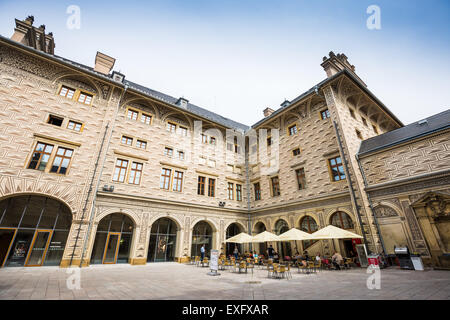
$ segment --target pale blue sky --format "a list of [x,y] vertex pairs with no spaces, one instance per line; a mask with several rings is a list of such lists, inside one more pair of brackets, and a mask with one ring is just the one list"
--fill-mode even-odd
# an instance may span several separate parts
[[[9,37],[13,31],[15,18],[22,19],[31,14],[35,16],[35,25],[45,24],[48,30],[55,34],[56,54],[92,66],[97,50],[117,58],[115,69],[124,73],[127,79],[177,97],[184,96],[193,103],[250,126],[263,117],[262,110],[267,107],[277,108],[284,99],[291,100],[326,77],[320,65],[322,58],[330,51],[345,53],[371,91],[406,124],[448,109],[449,100],[450,3],[446,1],[355,1],[252,1],[180,1],[85,1],[25,1],[0,0],[0,34]],[[367,30],[367,7],[374,4],[381,8],[381,30]],[[81,30],[66,29],[68,5],[78,5],[81,10]]]

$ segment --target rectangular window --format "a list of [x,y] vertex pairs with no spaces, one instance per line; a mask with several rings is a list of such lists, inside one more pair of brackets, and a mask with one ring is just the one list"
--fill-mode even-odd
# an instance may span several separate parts
[[179,129],[179,134],[183,136],[187,136],[187,130],[188,132],[187,128],[180,126]]
[[131,146],[132,144],[133,138],[128,137],[126,136],[122,136],[122,138],[121,143],[124,144]]
[[343,180],[346,178],[343,166],[341,159],[341,157],[334,157],[336,158],[329,159],[329,164],[333,181],[336,181]]
[[171,169],[169,169],[163,168],[161,173],[160,186],[161,189],[169,190],[170,186],[171,173]]
[[234,184],[229,182],[228,185],[228,199],[230,200],[234,200]]
[[68,129],[73,130],[77,132],[80,132],[82,128],[82,123],[77,122],[70,120],[67,127]]
[[205,144],[209,143],[208,142],[208,139],[206,135],[202,134],[201,135],[201,142]]
[[179,160],[184,160],[184,152],[182,151],[178,151],[178,156]]
[[48,144],[44,143],[38,142],[33,153],[32,157],[28,166],[28,169],[34,169],[42,171],[44,171],[46,167],[50,157],[53,150],[53,145]]
[[113,181],[118,182],[124,182],[125,180],[126,173],[128,166],[128,160],[118,159],[117,159],[114,173],[113,177]]
[[267,146],[271,146],[272,144],[272,139],[273,138],[269,137],[267,139]]
[[137,120],[138,116],[138,112],[137,111],[131,110],[129,109],[127,113],[127,118],[131,120]]
[[242,185],[238,184],[236,184],[236,200],[238,201],[242,201]]
[[173,191],[181,192],[182,190],[182,184],[183,176],[183,172],[177,171],[175,171],[173,181]]
[[59,95],[65,97],[69,99],[72,99],[75,93],[75,90],[65,86],[62,86],[60,90]]
[[273,177],[271,178],[272,190],[272,196],[280,196],[280,191],[279,178],[277,177]]
[[216,138],[214,137],[210,137],[210,144],[212,145],[216,145]]
[[137,139],[136,146],[137,147],[142,149],[146,149],[147,143],[146,141],[138,140]]
[[297,148],[292,151],[294,156],[296,156],[300,155],[300,150],[301,149]]
[[199,176],[198,179],[198,192],[197,190],[198,195],[205,195],[205,184],[206,178],[202,176]]
[[209,178],[208,181],[208,196],[211,197],[215,197],[215,179]]
[[168,122],[167,125],[167,131],[175,133],[176,131],[176,124],[175,124]]
[[50,171],[51,172],[61,174],[66,174],[71,158],[72,158],[73,151],[74,150],[61,147],[58,147],[58,149],[52,165]]
[[48,124],[54,125],[60,127],[62,127],[61,126],[63,122],[64,118],[58,117],[53,115],[49,115],[49,117],[47,121]]
[[152,124],[151,123],[152,116],[142,113],[141,118],[141,122],[146,124],[148,125]]
[[173,155],[173,149],[171,148],[165,147],[164,154],[165,156],[172,157]]
[[296,134],[297,132],[297,127],[295,123],[294,125],[290,126],[288,130],[289,130],[289,135],[291,136]]
[[78,102],[82,103],[86,105],[90,105],[92,101],[93,96],[89,94],[81,92],[78,98]]
[[256,183],[254,183],[255,200],[255,201],[260,200],[261,200],[261,194],[260,183],[258,182]]
[[300,168],[295,171],[296,172],[296,176],[298,185],[298,189],[301,190],[306,188],[306,180],[304,168]]
[[324,120],[330,118],[330,113],[328,109],[321,111],[321,119]]
[[131,168],[129,177],[129,181],[127,181],[131,184],[135,184],[139,186],[142,173],[143,164],[141,163],[133,162]]

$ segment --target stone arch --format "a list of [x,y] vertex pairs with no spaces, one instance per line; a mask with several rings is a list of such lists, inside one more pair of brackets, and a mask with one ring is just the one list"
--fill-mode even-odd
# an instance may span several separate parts
[[169,112],[163,116],[162,116],[160,120],[162,124],[163,123],[166,122],[169,118],[173,116],[176,118],[181,116],[186,120],[190,130],[192,131],[194,128],[192,120],[182,112],[171,111],[173,112]]
[[146,101],[146,100],[139,97],[134,97],[128,99],[121,104],[121,107],[126,107],[126,106],[134,103],[135,104],[142,105],[142,106],[151,108],[154,115],[156,119],[160,119],[161,117],[160,113],[158,109],[153,103]]
[[320,225],[321,226],[319,218],[316,214],[312,213],[303,213],[296,217],[295,224],[293,227],[298,228],[300,228],[300,224],[303,218],[307,216],[310,216],[315,222],[320,229]]
[[137,228],[140,224],[139,220],[139,216],[134,212],[130,210],[126,209],[109,208],[102,211],[98,214],[96,215],[94,219],[94,223],[97,224],[104,218],[109,215],[114,213],[118,213],[123,214],[127,216],[131,219],[134,224],[134,227]]
[[[392,209],[396,214],[397,217],[401,216],[401,214],[402,210],[397,206],[394,204],[390,202],[385,201],[375,202],[373,209],[375,215],[376,214],[376,210],[380,208],[385,207]],[[389,216],[393,216],[395,215],[391,215]],[[379,218],[379,216],[376,217]]]
[[166,218],[170,219],[174,221],[177,227],[177,231],[182,231],[183,229],[183,224],[178,217],[169,213],[161,214],[159,214],[154,216],[150,216],[150,220],[149,218],[148,221],[144,221],[144,224],[146,224],[148,228],[151,228],[154,223],[155,222],[159,219],[162,218]]
[[224,228],[225,232],[227,230],[230,225],[234,223],[235,224],[239,225],[240,229],[244,231],[241,232],[245,232],[247,231],[247,227],[245,227],[245,225],[240,221],[234,220],[236,221],[231,221],[226,224]]
[[67,201],[62,198],[55,196],[51,194],[48,194],[36,192],[15,192],[17,193],[12,193],[0,195],[0,201],[1,201],[18,196],[24,196],[28,195],[33,196],[40,196],[44,197],[51,198],[62,203],[68,208],[70,209],[72,215],[72,219],[75,219],[76,213],[73,208]]
[[268,229],[265,222],[262,220],[257,220],[257,221],[253,223],[252,228],[252,235],[254,231],[257,224],[259,223],[263,224],[265,229],[268,230]]
[[275,229],[277,228],[277,224],[281,221],[285,222],[288,229],[290,228],[289,223],[287,220],[287,219],[279,217],[280,218],[276,218],[273,229],[273,230],[275,234]]
[[87,84],[87,85],[92,87],[96,91],[94,92],[97,96],[101,94],[102,91],[95,82],[90,79],[90,78],[80,74],[72,73],[67,73],[69,74],[64,74],[60,76],[59,76],[53,80],[53,84],[56,84],[66,79],[69,80],[76,81]]
[[190,230],[194,230],[193,229],[198,222],[204,221],[208,223],[212,228],[213,232],[219,232],[219,228],[217,224],[212,220],[205,217],[198,217],[193,219],[190,225]]
[[347,209],[343,208],[337,208],[339,209],[334,209],[328,212],[325,219],[327,227],[329,225],[331,225],[331,220],[334,214],[335,214],[338,212],[342,212],[348,215],[352,222],[354,231],[356,228],[357,230],[357,223],[355,217],[351,211]]

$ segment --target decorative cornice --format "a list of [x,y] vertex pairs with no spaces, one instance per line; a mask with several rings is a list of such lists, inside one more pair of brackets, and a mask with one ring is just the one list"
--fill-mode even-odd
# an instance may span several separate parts
[[128,153],[115,149],[113,150],[115,154],[121,155],[126,157],[133,158],[145,161],[147,162],[149,159],[149,158]]
[[62,143],[78,147],[82,146],[80,145],[82,144],[78,143],[54,137],[42,134],[36,133],[33,134],[33,135],[38,138],[41,138],[53,141],[60,143]]

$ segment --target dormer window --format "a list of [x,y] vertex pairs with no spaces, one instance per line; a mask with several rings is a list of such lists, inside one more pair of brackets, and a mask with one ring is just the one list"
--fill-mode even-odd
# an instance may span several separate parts
[[169,122],[167,123],[167,127],[166,127],[168,131],[175,133],[176,131],[176,124]]
[[62,86],[60,90],[59,95],[65,97],[69,99],[72,99],[75,93],[75,90],[65,86]]
[[290,136],[294,135],[298,132],[297,129],[297,125],[295,124],[293,125],[288,128],[289,134]]
[[90,105],[92,101],[93,96],[89,94],[81,92],[78,98],[78,102],[82,103],[86,105]]

